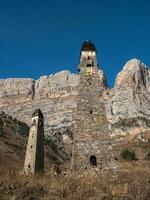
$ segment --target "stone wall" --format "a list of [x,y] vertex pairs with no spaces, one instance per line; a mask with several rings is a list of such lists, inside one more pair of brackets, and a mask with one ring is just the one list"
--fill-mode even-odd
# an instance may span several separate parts
[[27,147],[26,152],[25,162],[24,167],[24,173],[27,174],[34,174],[39,172],[43,173],[44,171],[44,121],[43,116],[40,110],[38,109],[34,112],[34,116],[32,116],[30,127],[30,131],[29,134]]
[[[108,123],[106,114],[104,101],[103,94],[104,87],[101,87],[101,80],[99,76],[99,72],[98,67],[96,61],[96,55],[90,54],[87,55],[81,52],[81,62],[79,66],[80,71],[79,76],[80,80],[79,81],[77,101],[76,122],[75,126],[73,152],[73,161],[72,163],[73,169],[83,173],[91,173],[106,174],[106,172],[114,172],[116,169],[115,163],[112,154],[111,140],[110,135],[110,131],[108,128]],[[87,64],[92,63],[92,66]]]

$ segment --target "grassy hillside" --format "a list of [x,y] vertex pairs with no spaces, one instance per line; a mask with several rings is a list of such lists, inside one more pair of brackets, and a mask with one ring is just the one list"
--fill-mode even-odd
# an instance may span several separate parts
[[[25,123],[18,121],[10,116],[9,116],[2,112],[1,114],[0,112],[0,173],[3,174],[3,171],[10,171],[17,170],[22,173],[23,166],[24,164],[25,154],[27,143],[28,136],[29,132],[29,128]],[[62,149],[56,144],[51,140],[47,138],[45,138],[45,162],[46,170],[49,171],[57,162],[57,164],[61,164],[67,161],[68,162],[69,161],[69,157],[68,156],[63,149]]]
[[[93,176],[89,175],[80,175],[73,172],[66,175],[64,172],[67,167],[69,167],[70,159],[63,149],[59,147],[56,143],[49,138],[45,138],[45,161],[46,167],[45,174],[32,177],[27,177],[22,174],[28,133],[29,133],[29,127],[25,124],[16,120],[4,113],[0,113],[0,200],[150,200],[150,146],[149,137],[146,143],[135,139],[126,142],[115,148],[115,161],[118,167],[118,174],[114,177],[105,177],[105,179],[99,175],[95,174]],[[54,174],[53,167],[56,163],[60,164],[63,174],[57,177]]]
[[136,174],[128,173],[120,174],[114,179],[103,180],[103,178],[99,176],[93,176],[87,175],[87,176],[75,174],[70,175],[66,176],[60,176],[56,177],[51,174],[46,174],[42,176],[27,177],[20,175],[16,172],[7,175],[0,180],[0,199],[3,200],[64,200],[150,200],[150,178],[149,174],[142,173]]

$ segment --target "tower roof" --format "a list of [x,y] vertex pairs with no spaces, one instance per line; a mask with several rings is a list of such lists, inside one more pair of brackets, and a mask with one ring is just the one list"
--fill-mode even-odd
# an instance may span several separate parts
[[32,117],[33,117],[40,116],[38,117],[44,118],[44,117],[40,109],[37,109],[33,112]]
[[82,44],[81,51],[97,51],[95,46],[92,42],[87,40],[88,41],[86,41]]

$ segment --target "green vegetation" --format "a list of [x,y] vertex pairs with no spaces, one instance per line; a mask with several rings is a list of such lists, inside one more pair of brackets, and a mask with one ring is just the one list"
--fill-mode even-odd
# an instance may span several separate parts
[[18,123],[19,127],[18,128],[18,133],[24,137],[29,135],[29,128],[25,123],[19,121],[15,123]]
[[45,145],[46,145],[56,152],[57,152],[58,148],[56,141],[55,141],[50,138],[45,138],[45,142],[44,140]]
[[28,136],[29,132],[29,128],[28,125],[23,122],[19,121],[18,122],[16,118],[13,119],[11,116],[6,115],[3,111],[1,114],[0,112],[0,134],[5,134],[3,133],[7,134],[5,133],[9,134],[11,133],[16,134],[20,134],[20,135],[25,137]]
[[124,159],[129,160],[137,160],[136,155],[134,150],[124,149],[121,151],[121,155]]
[[0,117],[0,134],[3,134],[4,133],[3,129],[4,125],[4,123]]

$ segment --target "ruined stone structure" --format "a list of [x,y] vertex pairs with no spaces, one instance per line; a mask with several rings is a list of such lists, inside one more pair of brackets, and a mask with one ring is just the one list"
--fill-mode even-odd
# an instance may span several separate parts
[[91,42],[87,41],[82,45],[80,59],[80,63],[78,68],[80,72],[79,75],[79,79],[78,92],[77,103],[76,120],[74,137],[73,158],[72,164],[74,169],[80,172],[85,172],[94,171],[91,168],[102,174],[109,171],[115,171],[116,167],[114,162],[114,158],[112,156],[112,152],[110,134],[108,127],[108,123],[105,108],[103,96],[103,89],[101,86],[99,72],[96,55],[96,48]]
[[26,154],[25,162],[24,166],[24,170],[25,174],[34,174],[39,172],[43,173],[44,171],[44,118],[42,113],[39,108],[33,112],[32,116],[30,130],[27,147]]

